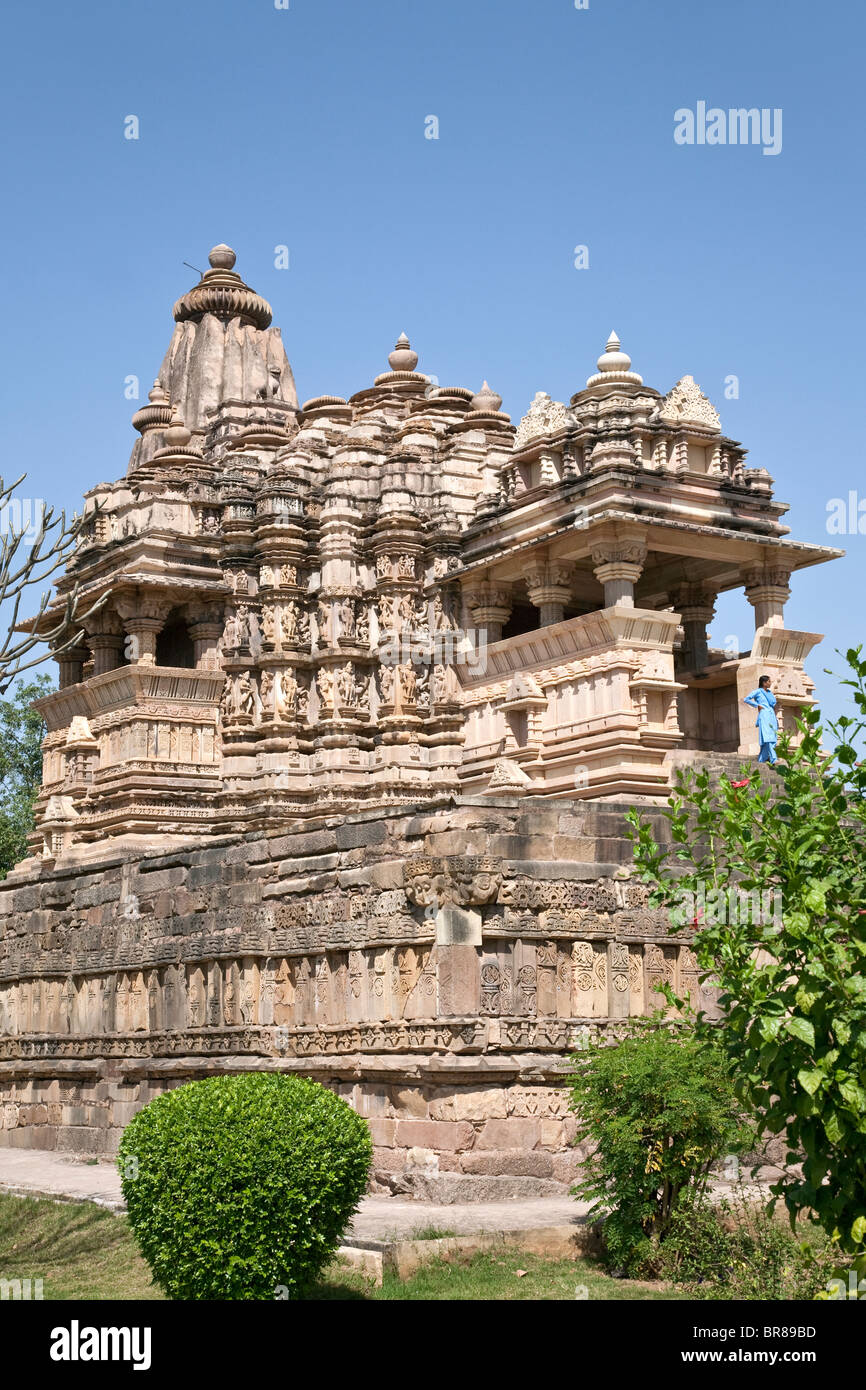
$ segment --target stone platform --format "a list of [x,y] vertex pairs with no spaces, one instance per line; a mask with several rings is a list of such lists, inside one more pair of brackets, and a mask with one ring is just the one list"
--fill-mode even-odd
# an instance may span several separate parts
[[625,835],[627,804],[478,797],[444,799],[440,805],[327,818],[279,834],[234,836],[151,854],[119,844],[100,858],[26,862],[9,875],[0,895],[0,1146],[110,1155],[134,1112],[163,1089],[198,1077],[272,1068],[311,1077],[333,1088],[370,1121],[377,1190],[455,1201],[564,1194],[580,1161],[565,1087],[569,1053],[593,1034],[658,1006],[652,985],[663,980],[713,1006],[699,989],[695,958],[685,937],[670,937],[666,913],[649,910],[644,887],[630,880],[631,847]]

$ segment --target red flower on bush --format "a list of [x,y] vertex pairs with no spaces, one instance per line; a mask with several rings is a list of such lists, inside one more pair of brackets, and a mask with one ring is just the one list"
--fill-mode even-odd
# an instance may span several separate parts
[[742,780],[736,781],[731,781],[729,785],[733,788],[738,789],[749,785],[749,779]]

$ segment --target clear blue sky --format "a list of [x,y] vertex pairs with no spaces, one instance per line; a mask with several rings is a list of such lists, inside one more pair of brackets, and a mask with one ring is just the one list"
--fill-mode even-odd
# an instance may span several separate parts
[[[240,273],[274,305],[302,399],[324,392],[347,395],[371,382],[401,329],[442,384],[478,385],[487,376],[516,420],[539,388],[564,401],[582,385],[612,327],[649,385],[664,390],[690,372],[720,409],[725,432],[750,447],[750,464],[770,469],[795,538],[844,546],[849,557],[795,577],[788,624],[828,634],[811,666],[828,709],[838,713],[842,696],[821,673],[834,651],[864,637],[866,535],[827,537],[827,502],[855,490],[866,501],[862,411],[864,6],[839,0],[592,0],[584,11],[569,0],[294,0],[282,11],[269,0],[98,0],[79,5],[48,1],[6,9],[2,123],[3,250],[2,471],[29,471],[31,492],[74,508],[87,486],[123,475],[133,438],[123,379],[136,373],[146,394],[172,332],[171,307],[216,241],[236,247]],[[783,151],[773,158],[756,146],[676,146],[673,112],[698,104],[783,109]],[[751,639],[751,613],[742,597],[721,602],[713,636]],[[274,246],[289,246],[290,270],[274,268]],[[573,247],[589,246],[589,269],[574,269]],[[727,375],[740,378],[740,399],[723,399]],[[127,115],[140,118],[140,139],[123,138]],[[424,139],[429,115],[439,118],[439,140]]]

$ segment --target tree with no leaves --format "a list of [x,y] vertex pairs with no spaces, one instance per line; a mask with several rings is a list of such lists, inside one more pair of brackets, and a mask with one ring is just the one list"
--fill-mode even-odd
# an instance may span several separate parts
[[[83,621],[101,606],[103,598],[82,611],[77,584],[67,595],[62,615],[48,629],[40,630],[40,622],[49,604],[52,576],[64,567],[77,540],[84,518],[76,515],[68,522],[65,511],[58,513],[51,506],[14,496],[26,474],[8,486],[0,476],[0,605],[12,605],[5,636],[0,624],[0,695],[4,694],[17,676],[44,661],[50,653],[57,654],[77,644],[83,637]],[[35,616],[18,623],[22,598],[39,585],[45,585]],[[44,643],[47,650],[38,650]]]

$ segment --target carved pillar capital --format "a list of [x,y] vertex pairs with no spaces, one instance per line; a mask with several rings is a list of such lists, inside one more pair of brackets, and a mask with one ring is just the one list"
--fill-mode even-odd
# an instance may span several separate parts
[[474,621],[478,629],[486,631],[488,644],[501,640],[502,629],[510,616],[513,600],[510,586],[484,582],[472,586],[464,591],[467,604],[472,612]]
[[604,587],[604,607],[611,607],[618,604],[634,607],[634,586],[641,575],[646,558],[646,547],[640,543],[621,543],[595,545],[591,551],[595,576]]
[[125,625],[126,632],[131,640],[129,658],[131,663],[145,665],[155,665],[156,639],[163,626],[171,606],[170,600],[147,594],[139,598],[128,596],[116,600],[116,608]]
[[710,623],[715,615],[715,601],[717,596],[710,588],[697,584],[684,584],[675,589],[670,595],[674,608],[680,615],[684,623],[693,622]]
[[545,626],[563,619],[565,606],[572,596],[571,572],[568,566],[560,565],[536,564],[529,569],[526,579],[528,595],[531,603],[539,609],[541,626]]
[[756,567],[745,572],[744,576],[746,597],[755,610],[755,629],[767,625],[777,627],[784,627],[784,607],[790,595],[790,570],[780,566],[768,566],[761,568]]

